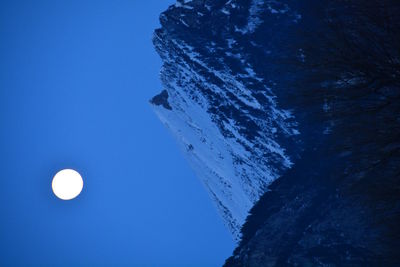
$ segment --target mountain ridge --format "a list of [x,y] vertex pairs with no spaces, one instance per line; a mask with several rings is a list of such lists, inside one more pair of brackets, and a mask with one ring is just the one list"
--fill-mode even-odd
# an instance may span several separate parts
[[[153,42],[163,61],[161,72],[161,78],[164,89],[161,94],[152,99],[154,110],[182,145],[182,149],[196,173],[202,181],[235,239],[239,240],[239,231],[251,207],[265,191],[268,185],[280,175],[282,171],[290,167],[292,163],[288,145],[280,141],[295,143],[298,132],[295,119],[290,111],[279,106],[273,91],[273,80],[269,85],[256,73],[253,62],[240,55],[238,42],[248,42],[243,36],[247,31],[254,32],[257,22],[252,20],[240,25],[221,24],[221,20],[230,20],[234,12],[244,4],[238,1],[179,1],[160,15],[161,28],[155,31]],[[214,21],[210,32],[202,30],[206,22]],[[254,2],[249,2],[250,9],[254,6]],[[288,15],[290,20],[294,19],[295,15]],[[225,38],[217,38],[222,34]]]
[[151,101],[156,112],[178,140],[189,162],[205,186],[238,244],[225,266],[400,266],[400,227],[395,223],[400,221],[400,28],[400,4],[395,1],[381,1],[341,0],[333,1],[249,0],[237,1],[180,0],[160,15],[161,28],[155,31],[153,42],[163,61],[161,76],[163,91]]

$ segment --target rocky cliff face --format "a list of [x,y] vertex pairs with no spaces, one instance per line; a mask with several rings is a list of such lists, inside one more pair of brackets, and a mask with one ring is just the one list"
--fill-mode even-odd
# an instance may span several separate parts
[[[264,192],[269,184],[281,175],[283,171],[291,167],[294,155],[298,146],[296,142],[299,133],[296,120],[291,111],[279,104],[273,90],[276,85],[272,75],[266,76],[261,60],[265,53],[273,53],[274,46],[269,47],[270,51],[264,51],[265,46],[257,40],[246,37],[255,32],[262,22],[257,17],[262,10],[260,3],[236,1],[179,1],[160,16],[162,28],[156,30],[154,36],[154,44],[164,63],[161,72],[161,77],[164,89],[160,94],[152,99],[154,108],[161,120],[171,131],[177,139],[194,170],[201,179],[233,235],[237,240],[240,228],[248,214],[249,210]],[[289,20],[287,24],[296,24],[300,15],[290,10],[287,6],[273,5]],[[247,19],[244,10],[251,10],[251,17]],[[259,56],[253,54],[253,50],[258,50]]]
[[295,77],[296,89],[288,94],[290,99],[284,101],[292,106],[299,125],[304,149],[292,168],[275,181],[252,209],[242,229],[242,239],[233,256],[227,260],[225,266],[400,266],[400,168],[400,16],[400,3],[395,1],[306,1],[301,10],[303,21],[299,24],[298,34],[284,33],[292,36],[293,43],[300,45],[305,57],[305,63],[292,69],[286,62],[288,76]]
[[151,100],[157,114],[176,137],[191,164],[209,192],[234,237],[241,242],[232,257],[226,261],[226,266],[389,266],[400,264],[400,226],[400,87],[400,4],[395,1],[367,1],[215,0],[181,0],[160,15],[161,27],[155,31],[154,44],[164,63],[161,72],[164,90]]

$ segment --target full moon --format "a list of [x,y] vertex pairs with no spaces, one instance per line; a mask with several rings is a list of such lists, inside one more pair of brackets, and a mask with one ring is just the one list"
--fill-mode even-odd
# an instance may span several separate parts
[[54,177],[52,181],[52,189],[55,195],[59,198],[63,200],[69,200],[73,199],[78,196],[81,192],[83,188],[83,180],[81,176],[77,171],[70,169],[65,169],[58,172]]

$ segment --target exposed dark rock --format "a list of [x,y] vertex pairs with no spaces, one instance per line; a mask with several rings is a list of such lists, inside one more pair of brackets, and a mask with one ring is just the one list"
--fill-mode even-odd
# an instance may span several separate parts
[[165,90],[162,91],[162,92],[155,96],[150,100],[150,104],[151,103],[155,105],[160,105],[164,107],[165,109],[172,110],[172,108],[169,103],[168,100],[168,92]]

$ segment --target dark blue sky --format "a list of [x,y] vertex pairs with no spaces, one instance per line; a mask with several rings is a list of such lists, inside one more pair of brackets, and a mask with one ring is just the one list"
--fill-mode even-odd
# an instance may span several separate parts
[[[195,177],[167,129],[161,124],[149,105],[147,100],[162,90],[158,76],[161,62],[151,43],[152,30],[158,26],[158,15],[174,1],[153,0],[101,1],[0,1],[0,221],[0,265],[79,265],[176,266],[218,266],[231,254],[234,244],[200,181]],[[56,172],[64,168],[74,168],[82,174],[85,184],[83,192],[77,199],[65,202],[56,198],[51,192],[51,179]]]

